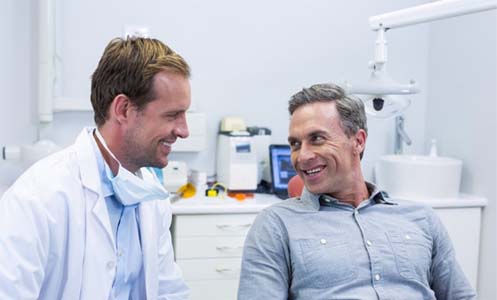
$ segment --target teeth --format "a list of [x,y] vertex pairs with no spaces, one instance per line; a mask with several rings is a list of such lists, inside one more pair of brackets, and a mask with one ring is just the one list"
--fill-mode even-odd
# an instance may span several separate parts
[[320,169],[322,168],[313,168],[315,169],[306,170],[305,173],[310,175],[313,174],[317,173],[322,170]]
[[169,147],[171,147],[172,144],[168,143],[164,141],[165,142],[162,142],[163,145]]

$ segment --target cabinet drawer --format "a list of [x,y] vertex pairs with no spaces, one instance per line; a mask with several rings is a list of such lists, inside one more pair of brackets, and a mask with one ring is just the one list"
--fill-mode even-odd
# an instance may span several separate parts
[[241,258],[227,258],[223,259],[178,259],[176,262],[183,272],[183,276],[186,281],[201,280],[207,280],[238,279],[240,274],[241,264]]
[[177,259],[188,258],[211,258],[234,257],[241,257],[243,250],[244,241],[245,237],[227,237],[223,236],[221,237],[176,237],[175,242],[175,251]]
[[237,293],[239,281],[237,280],[204,280],[200,281],[186,281],[187,285],[191,288],[191,300],[233,300],[237,299]]
[[252,224],[257,214],[216,214],[214,215],[177,215],[174,219],[174,233],[177,237],[196,236],[245,236]]

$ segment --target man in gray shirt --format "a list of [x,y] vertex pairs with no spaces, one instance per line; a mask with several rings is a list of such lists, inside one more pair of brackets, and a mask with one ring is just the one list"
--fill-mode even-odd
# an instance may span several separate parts
[[364,106],[360,100],[346,95],[340,87],[332,84],[318,84],[304,89],[293,96],[289,104],[290,119],[289,138],[292,162],[299,176],[303,179],[305,187],[301,197],[289,199],[266,209],[258,215],[245,241],[238,300],[289,299],[319,300],[324,299],[404,300],[433,299],[476,299],[475,293],[456,261],[453,247],[445,229],[431,208],[421,204],[392,199],[374,185],[364,180],[360,164],[367,137],[367,128]]

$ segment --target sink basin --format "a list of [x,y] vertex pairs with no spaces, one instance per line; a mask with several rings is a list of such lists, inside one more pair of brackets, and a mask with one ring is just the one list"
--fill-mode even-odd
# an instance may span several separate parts
[[462,161],[446,157],[433,156],[405,155],[385,155],[380,158],[375,167],[375,172],[376,182],[380,189],[384,190],[393,198],[418,200],[416,199],[442,198],[454,198],[458,196],[459,192],[460,182],[462,167]]

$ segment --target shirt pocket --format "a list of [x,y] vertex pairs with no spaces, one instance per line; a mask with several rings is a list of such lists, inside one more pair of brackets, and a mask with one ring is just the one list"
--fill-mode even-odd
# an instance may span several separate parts
[[301,252],[303,275],[309,285],[321,287],[336,283],[353,279],[357,277],[356,270],[351,252],[350,246],[344,235],[342,238],[335,236],[323,236],[312,238],[298,240]]
[[398,273],[403,277],[407,279],[412,279],[424,282],[428,280],[430,269],[432,253],[432,239],[422,231],[412,230],[405,230],[393,229],[386,232],[386,233],[394,255]]

